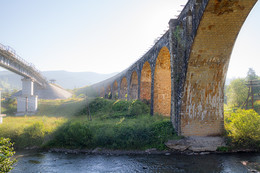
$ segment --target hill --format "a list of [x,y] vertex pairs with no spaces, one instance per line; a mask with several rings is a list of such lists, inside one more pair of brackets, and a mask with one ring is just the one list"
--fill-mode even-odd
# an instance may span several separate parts
[[[43,71],[42,73],[48,80],[55,79],[57,84],[61,86],[66,89],[71,89],[84,87],[84,86],[93,84],[106,79],[115,75],[117,73],[107,74],[102,74],[91,72],[78,72],[58,71]],[[9,71],[0,71],[0,88],[11,90],[16,89],[21,89],[22,85],[21,79],[22,77],[16,74]]]

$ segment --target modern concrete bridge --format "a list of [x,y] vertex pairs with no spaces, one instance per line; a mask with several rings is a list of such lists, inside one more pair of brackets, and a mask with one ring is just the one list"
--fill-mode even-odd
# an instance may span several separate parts
[[109,79],[93,85],[101,97],[105,97],[109,94],[112,94],[112,98],[118,97],[121,99],[134,99],[149,100],[151,104],[151,114],[160,114],[171,117],[172,122],[179,135],[190,136],[214,136],[222,134],[224,129],[223,116],[224,88],[225,80],[230,58],[235,41],[242,26],[247,17],[257,0],[189,0],[177,19],[171,19],[169,22],[169,29],[155,44],[145,55],[127,69],[115,76]]
[[23,77],[22,82],[22,90],[17,96],[17,115],[31,114],[36,112],[38,105],[38,95],[40,95],[43,99],[47,99],[66,98],[71,96],[71,94],[65,91],[59,91],[63,88],[56,87],[48,83],[47,79],[41,75],[40,71],[35,68],[34,65],[27,62],[16,54],[14,50],[10,47],[0,44],[0,66],[5,68]]

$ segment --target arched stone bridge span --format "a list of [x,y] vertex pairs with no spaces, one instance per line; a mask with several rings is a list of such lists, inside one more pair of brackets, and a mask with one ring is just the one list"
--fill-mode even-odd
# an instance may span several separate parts
[[142,99],[149,100],[151,104],[151,114],[156,113],[171,117],[172,122],[179,135],[190,136],[194,135],[201,136],[213,136],[223,134],[223,118],[224,85],[229,62],[233,47],[238,34],[244,22],[257,0],[189,0],[177,19],[171,19],[169,23],[169,29],[155,44],[145,55],[127,69],[115,76],[92,86],[98,91],[100,96],[105,97],[109,94],[112,94],[112,98],[118,97],[121,99]]

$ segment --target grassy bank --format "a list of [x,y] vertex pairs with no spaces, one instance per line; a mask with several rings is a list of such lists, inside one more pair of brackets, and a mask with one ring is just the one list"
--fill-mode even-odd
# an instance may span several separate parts
[[4,123],[0,125],[0,136],[2,137],[9,138],[15,143],[15,147],[19,149],[22,149],[28,147],[36,146],[40,146],[46,142],[51,135],[57,128],[58,127],[63,124],[67,121],[65,118],[60,117],[58,118],[54,117],[50,117],[42,116],[44,117],[36,116],[25,116],[23,117],[8,117],[4,118]]
[[37,146],[38,147],[56,147],[92,149],[98,147],[110,149],[137,149],[141,150],[149,148],[165,149],[164,143],[169,139],[177,138],[175,134],[169,118],[157,115],[152,117],[149,114],[149,105],[146,104],[140,101],[119,101],[108,100],[100,98],[88,100],[89,104],[87,107],[85,99],[76,99],[49,101],[41,101],[39,104],[39,111],[36,116],[14,117],[10,117],[4,118],[4,123],[0,125],[0,136],[11,138],[15,145],[16,148],[21,148]]
[[230,109],[226,111],[225,112],[225,124],[226,134],[228,141],[229,148],[232,149],[244,150],[247,149],[260,151],[260,116],[258,113],[251,109],[252,110],[246,110],[240,109],[234,110]]

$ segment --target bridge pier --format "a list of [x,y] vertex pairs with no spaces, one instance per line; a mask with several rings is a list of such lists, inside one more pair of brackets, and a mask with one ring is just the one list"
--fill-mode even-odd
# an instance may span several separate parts
[[22,95],[17,97],[17,114],[15,115],[20,115],[31,114],[35,113],[37,110],[38,105],[37,100],[38,102],[38,96],[36,95],[34,95],[34,83],[31,79],[27,78],[23,78],[22,81]]

